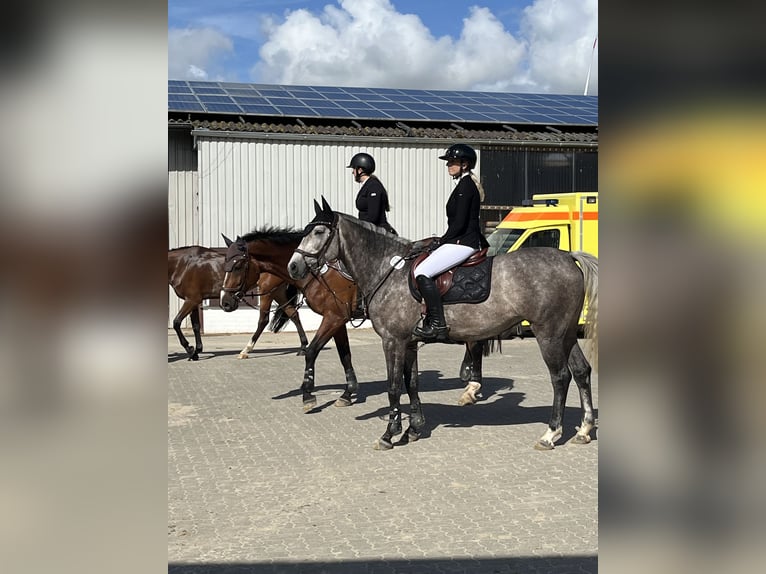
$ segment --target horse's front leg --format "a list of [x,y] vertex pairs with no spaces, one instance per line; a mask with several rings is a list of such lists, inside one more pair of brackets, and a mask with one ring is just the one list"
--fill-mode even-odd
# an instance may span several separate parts
[[410,400],[410,425],[406,432],[400,440],[400,444],[405,444],[416,441],[420,438],[425,422],[425,418],[419,397],[418,390],[418,381],[417,342],[413,342],[407,346],[405,357],[404,376],[404,384]]
[[375,450],[388,450],[393,448],[392,438],[402,432],[400,398],[406,360],[406,350],[407,342],[390,338],[383,340],[384,353],[386,358],[389,406],[389,421],[385,432],[375,445]]
[[333,331],[338,327],[325,315],[314,337],[306,349],[304,377],[301,387],[304,413],[312,410],[316,407],[317,401],[313,393],[315,385],[315,367],[316,359],[320,351],[329,340]]
[[335,405],[339,407],[350,406],[352,403],[352,397],[357,393],[359,386],[351,360],[351,354],[347,328],[345,324],[345,318],[341,317],[338,318],[340,325],[333,336],[341,363],[344,369],[346,384],[343,394],[336,400]]
[[259,320],[257,329],[246,346],[240,353],[238,357],[240,359],[247,359],[250,353],[253,349],[257,341],[268,323],[269,316],[271,305],[271,298],[262,295],[260,305]]

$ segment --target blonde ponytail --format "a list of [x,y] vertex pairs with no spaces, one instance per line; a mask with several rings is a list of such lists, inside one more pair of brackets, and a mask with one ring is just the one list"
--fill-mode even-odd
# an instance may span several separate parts
[[480,197],[480,201],[483,202],[485,198],[485,192],[483,187],[477,176],[472,172],[470,172],[470,175],[472,179],[476,185],[478,189]]

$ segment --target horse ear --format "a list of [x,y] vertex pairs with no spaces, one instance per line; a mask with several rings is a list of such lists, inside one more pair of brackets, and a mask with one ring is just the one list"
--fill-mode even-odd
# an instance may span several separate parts
[[223,233],[221,234],[225,242],[227,247],[229,247],[233,242],[226,236]]
[[314,199],[315,214],[318,216],[322,214],[322,209],[316,199]]
[[324,196],[322,196],[322,208],[324,212],[332,214],[334,212],[326,200]]

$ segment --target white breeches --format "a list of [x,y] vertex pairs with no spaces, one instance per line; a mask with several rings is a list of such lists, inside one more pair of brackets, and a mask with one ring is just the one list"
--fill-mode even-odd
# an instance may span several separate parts
[[456,244],[447,243],[440,246],[416,267],[415,276],[425,275],[431,278],[435,277],[445,271],[461,263],[478,250],[469,246]]

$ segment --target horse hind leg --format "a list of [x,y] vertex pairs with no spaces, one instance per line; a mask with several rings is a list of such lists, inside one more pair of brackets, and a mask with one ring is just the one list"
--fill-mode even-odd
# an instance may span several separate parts
[[188,300],[184,300],[184,303],[173,321],[173,328],[176,333],[180,343],[188,355],[189,360],[191,360],[194,353],[194,349],[184,335],[181,329],[181,325],[185,317],[189,315],[196,306],[196,304]]
[[203,349],[203,345],[201,337],[201,328],[199,307],[195,306],[191,313],[191,321],[195,339],[195,346],[189,360],[197,361],[199,359],[199,355]]
[[571,374],[567,362],[569,350],[562,337],[545,338],[538,334],[537,339],[542,355],[550,373],[554,396],[548,428],[541,438],[534,445],[535,450],[552,450],[555,444],[563,434],[562,423],[568,388],[571,378]]
[[[458,406],[465,406],[477,403],[481,387],[482,373],[482,353],[481,342],[476,342],[472,343],[467,343],[465,355],[461,369],[461,379],[468,383],[467,384],[458,400]],[[463,379],[464,373],[467,378]]]
[[568,364],[570,370],[577,385],[580,397],[582,411],[582,417],[580,425],[576,428],[577,432],[570,442],[576,444],[587,444],[591,442],[590,432],[595,426],[595,419],[592,401],[591,382],[591,367],[584,355],[579,343],[575,343],[570,354]]

